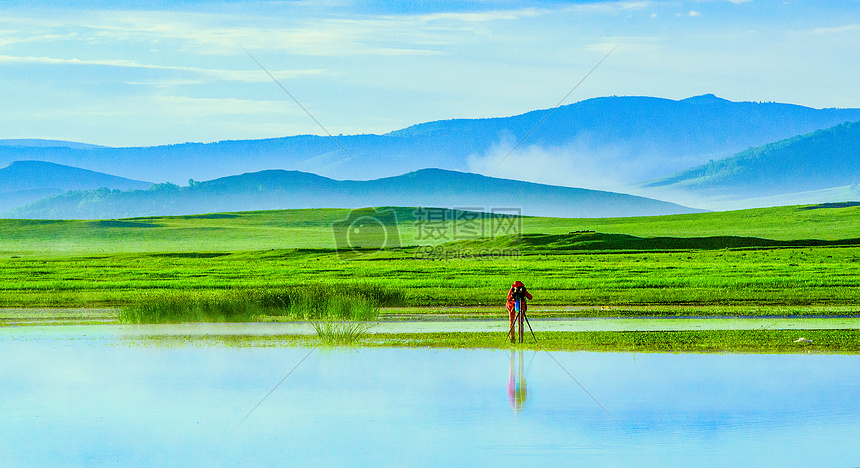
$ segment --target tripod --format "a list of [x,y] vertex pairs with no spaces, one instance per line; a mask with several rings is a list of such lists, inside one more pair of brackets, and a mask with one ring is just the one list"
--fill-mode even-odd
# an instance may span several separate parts
[[516,314],[515,319],[511,324],[509,332],[509,338],[513,335],[515,326],[518,324],[518,337],[519,343],[523,343],[524,333],[524,324],[527,324],[536,344],[537,342],[535,335],[526,315],[525,298],[521,297],[515,297],[514,307]]

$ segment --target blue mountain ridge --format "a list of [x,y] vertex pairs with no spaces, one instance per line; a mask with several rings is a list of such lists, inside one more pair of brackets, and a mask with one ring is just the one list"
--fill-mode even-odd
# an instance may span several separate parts
[[58,147],[84,149],[104,148],[104,146],[83,143],[58,140],[36,139],[0,139],[0,146],[31,147]]
[[128,179],[78,168],[41,161],[15,161],[7,167],[0,169],[0,213],[7,211],[19,206],[71,190],[89,190],[103,187],[121,190],[148,189],[152,183]]
[[303,208],[352,208],[382,206],[436,207],[478,211],[502,210],[506,213],[569,217],[606,217],[690,213],[700,211],[671,203],[624,194],[538,184],[437,169],[425,169],[398,176],[366,181],[339,181],[299,171],[269,170],[192,183],[184,187],[168,183],[157,184],[146,190],[123,191],[104,189],[70,192],[38,201],[12,211],[11,217],[38,219],[107,219],[149,216],[200,214],[218,212]]
[[698,166],[668,177],[646,183],[643,187],[654,188],[672,188],[709,196],[726,196],[738,199],[826,189],[843,186],[860,184],[860,122],[846,123],[743,151],[733,156]]
[[[182,185],[189,179],[208,180],[236,174],[272,169],[298,170],[337,179],[357,179],[368,180],[398,175],[428,167],[467,172],[484,172],[474,165],[478,159],[490,166],[525,136],[550,111],[538,110],[515,116],[480,119],[457,119],[423,123],[381,135],[349,135],[337,137],[337,143],[328,137],[309,135],[264,139],[179,144],[148,147],[107,148],[0,146],[0,166],[18,160],[39,160],[63,164],[140,180],[168,181]],[[731,102],[712,95],[704,95],[681,100],[646,97],[607,97],[590,99],[557,108],[523,143],[518,152],[537,148],[561,158],[573,157],[567,153],[580,155],[609,176],[619,175],[621,168],[633,167],[621,182],[634,183],[667,176],[711,160],[730,156],[743,150],[850,121],[860,120],[860,109],[814,109],[796,105],[773,103]],[[505,176],[514,178],[515,168],[503,166]],[[351,156],[340,150],[338,142],[350,152]],[[582,186],[572,182],[562,185]],[[512,164],[516,157],[504,163]]]

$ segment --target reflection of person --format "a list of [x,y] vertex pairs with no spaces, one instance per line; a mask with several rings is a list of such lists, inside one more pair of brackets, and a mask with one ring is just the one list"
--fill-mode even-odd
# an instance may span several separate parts
[[[523,351],[519,349],[515,358],[515,352],[511,350],[509,374],[508,387],[508,392],[509,402],[512,408],[516,411],[521,411],[524,407],[527,396],[526,376],[525,378]],[[514,363],[518,360],[518,364]]]
[[517,316],[516,303],[518,298],[523,313],[525,313],[527,307],[525,299],[531,300],[532,296],[526,289],[524,284],[520,281],[516,281],[512,285],[507,295],[507,302],[506,304],[509,315],[509,322],[510,337],[512,342],[515,341],[517,332],[516,332],[514,324]]

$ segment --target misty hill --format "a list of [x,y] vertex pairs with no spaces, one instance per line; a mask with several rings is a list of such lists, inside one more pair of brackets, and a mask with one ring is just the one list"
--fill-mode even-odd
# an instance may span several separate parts
[[616,193],[545,185],[487,177],[479,175],[434,169],[426,169],[399,176],[368,181],[340,181],[297,171],[272,170],[227,177],[204,182],[193,182],[184,188],[168,183],[155,185],[147,190],[124,191],[103,189],[71,192],[36,202],[12,212],[12,217],[48,219],[106,219],[148,216],[181,215],[221,212],[300,208],[354,208],[372,206],[418,206],[451,208],[479,211],[521,209],[524,215],[575,217],[605,217],[689,213],[699,211],[678,205],[646,198]]
[[103,187],[122,190],[145,189],[151,187],[151,183],[134,180],[63,165],[39,161],[16,161],[7,167],[0,169],[0,214],[19,206],[50,196],[73,190],[89,190]]
[[357,162],[345,154],[331,138],[310,135],[268,139],[195,143],[133,148],[91,148],[0,146],[0,165],[17,160],[43,160],[136,179],[166,181],[184,184],[189,178],[204,180],[275,168],[315,173],[335,179],[373,179],[392,176],[429,167],[488,174],[499,177],[546,182],[558,185],[618,190],[626,184],[663,177],[715,159],[727,157],[740,151],[850,121],[860,120],[860,109],[814,109],[795,105],[772,103],[734,102],[707,95],[677,101],[650,97],[607,97],[586,100],[558,108],[503,164],[496,166],[506,153],[546,115],[546,109],[503,118],[445,120],[420,124],[383,135],[353,135],[336,137]]
[[860,121],[840,125],[743,151],[734,156],[690,169],[669,177],[648,183],[645,187],[678,189],[706,196],[720,196],[738,199],[817,191],[852,185],[860,184]]
[[57,140],[35,139],[0,139],[0,146],[36,147],[61,147],[82,149],[103,148],[103,146],[82,143]]

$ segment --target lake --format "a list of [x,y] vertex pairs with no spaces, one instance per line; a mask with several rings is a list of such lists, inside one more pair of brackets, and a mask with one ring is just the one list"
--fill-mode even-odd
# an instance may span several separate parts
[[635,354],[483,350],[357,349],[201,346],[120,333],[110,327],[94,327],[6,328],[0,334],[0,409],[3,418],[0,457],[5,465],[198,465],[413,466],[417,465],[496,466],[519,464],[609,466],[860,466],[860,355]]

